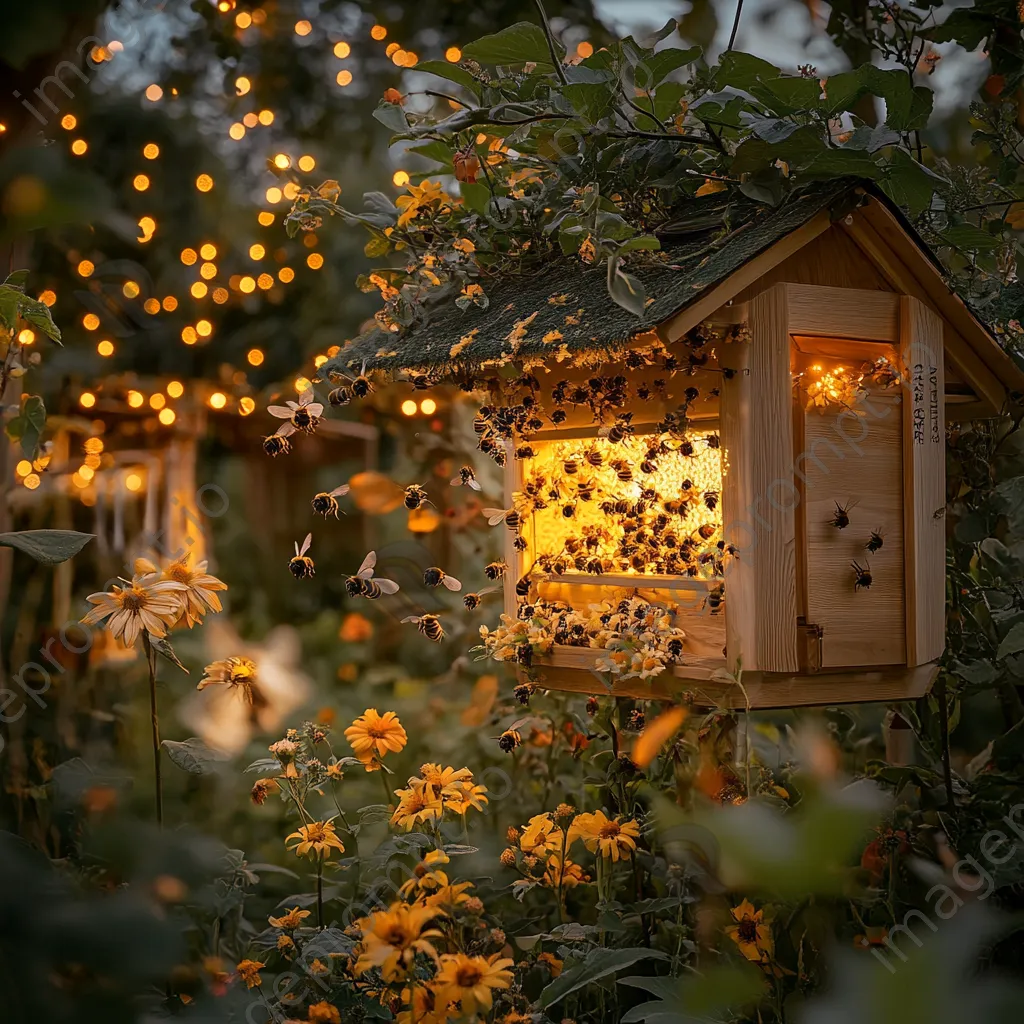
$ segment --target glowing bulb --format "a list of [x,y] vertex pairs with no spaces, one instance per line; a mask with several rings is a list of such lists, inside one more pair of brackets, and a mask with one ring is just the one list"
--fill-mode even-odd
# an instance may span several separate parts
[[166,397],[161,393],[157,392],[150,396],[149,405],[155,410],[159,410],[164,408],[166,404]]
[[127,394],[127,401],[130,407],[134,408],[138,408],[142,406],[144,402],[144,396],[139,392],[131,389]]
[[184,386],[180,381],[172,380],[166,385],[166,391],[169,396],[176,399],[181,397],[184,392]]
[[114,344],[108,340],[98,342],[97,349],[98,354],[103,357],[108,357],[114,354],[115,348]]
[[143,307],[146,312],[152,315],[154,315],[158,313],[160,309],[160,303],[158,299],[154,298],[149,298],[144,302]]
[[452,46],[446,50],[445,57],[449,62],[456,63],[460,61],[462,57],[462,52],[460,48],[456,46]]
[[215,392],[208,398],[209,405],[214,409],[223,409],[227,403],[227,396],[221,392]]
[[22,346],[33,344],[36,337],[35,332],[28,328],[25,328],[19,332],[17,340]]
[[304,172],[310,172],[316,167],[316,160],[310,155],[306,154],[301,156],[298,161],[298,168]]
[[251,88],[251,82],[249,78],[245,76],[239,76],[235,81],[235,86],[237,94],[240,96],[247,94]]
[[411,399],[407,399],[402,402],[401,409],[403,414],[410,417],[415,415],[417,411],[417,403]]
[[92,392],[86,391],[81,394],[79,398],[79,404],[84,408],[91,408],[95,406],[96,402],[96,397]]
[[346,69],[339,72],[336,76],[336,81],[339,86],[345,87],[351,84],[353,80],[353,74],[348,70]]
[[252,413],[256,407],[255,401],[250,396],[244,396],[239,401],[239,411],[241,415],[246,416]]
[[197,189],[201,192],[205,193],[211,191],[214,186],[214,180],[209,174],[203,173],[198,176],[195,183]]
[[202,299],[208,294],[208,287],[204,282],[200,281],[192,284],[190,288],[190,294],[197,299]]
[[204,338],[209,337],[213,331],[213,324],[208,320],[202,319],[196,322],[195,328],[198,335]]
[[199,252],[201,258],[208,261],[215,259],[217,255],[217,247],[213,244],[208,242],[201,245]]
[[236,141],[241,140],[246,133],[246,128],[242,123],[236,122],[230,126],[228,133],[230,138]]
[[268,202],[273,204],[280,202],[283,196],[282,190],[274,185],[266,190],[265,197]]
[[178,306],[178,301],[176,297],[169,295],[164,298],[162,304],[164,311],[173,312]]
[[212,292],[213,301],[217,304],[224,304],[229,300],[230,296],[228,290],[222,287],[218,287]]
[[287,154],[279,153],[274,156],[273,163],[278,169],[285,170],[289,168],[291,164],[290,158]]
[[431,398],[424,398],[420,404],[420,411],[425,415],[431,415],[437,410],[437,404],[435,400]]
[[256,243],[249,247],[249,254],[250,258],[257,261],[262,259],[265,255],[266,251],[263,245],[258,243]]
[[147,190],[150,185],[150,180],[148,176],[144,174],[137,174],[133,180],[133,187],[138,191],[142,192]]
[[211,262],[202,263],[200,270],[200,276],[205,280],[211,280],[216,276],[217,270],[217,266]]
[[39,487],[41,482],[41,479],[37,473],[30,473],[23,481],[25,487],[31,490],[33,490]]
[[351,46],[346,42],[340,41],[335,44],[333,51],[335,56],[340,59],[345,59],[349,57],[351,53]]
[[72,114],[66,114],[61,121],[61,126],[68,131],[73,130],[77,125],[77,118]]
[[30,461],[22,459],[17,463],[16,470],[17,476],[24,477],[32,472],[32,465]]
[[138,474],[133,472],[128,474],[125,479],[125,485],[128,490],[134,492],[138,492],[142,487],[143,483],[142,479]]
[[88,145],[86,141],[81,139],[75,139],[71,145],[71,150],[74,155],[80,156],[85,154],[88,149]]
[[594,51],[593,45],[589,41],[584,41],[577,44],[576,52],[579,57],[585,59],[593,55]]
[[131,280],[127,280],[122,287],[122,292],[125,297],[131,299],[138,297],[141,290],[139,284]]
[[261,211],[258,216],[258,221],[260,225],[265,227],[273,224],[275,220],[275,215],[268,211]]
[[268,109],[259,111],[258,118],[259,123],[265,126],[268,126],[272,124],[275,116],[273,112]]
[[289,283],[294,280],[295,274],[294,270],[289,267],[282,267],[278,274],[279,280],[284,283]]
[[194,345],[198,339],[198,336],[195,328],[189,325],[183,328],[181,333],[181,337],[184,343],[188,345]]
[[39,296],[39,300],[48,307],[52,307],[55,303],[57,298],[56,293],[52,290],[46,288]]
[[152,102],[157,102],[163,97],[163,89],[158,84],[152,84],[145,90],[145,97]]
[[198,256],[197,252],[191,248],[185,248],[180,255],[180,259],[183,264],[187,266],[193,265],[197,262]]
[[307,378],[303,376],[299,376],[294,382],[295,391],[300,394],[312,387],[311,381]]
[[300,20],[295,24],[294,29],[295,33],[300,36],[306,36],[312,31],[312,24],[307,20]]
[[387,28],[379,24],[377,24],[372,27],[370,32],[371,38],[377,41],[382,41],[387,35]]
[[77,266],[77,271],[79,275],[86,278],[92,275],[95,269],[94,263],[86,259],[82,259]]
[[323,256],[319,253],[311,253],[307,258],[306,262],[310,268],[315,270],[319,269],[323,266],[324,260]]
[[404,187],[410,183],[410,177],[409,173],[403,170],[397,170],[393,176],[393,182],[396,187]]
[[154,143],[149,143],[144,146],[142,151],[143,155],[146,159],[153,160],[157,158],[160,153],[160,149],[158,145]]
[[241,278],[238,286],[240,291],[246,294],[252,293],[256,287],[256,283],[255,279],[248,275]]
[[258,348],[252,348],[247,354],[247,360],[251,366],[260,366],[264,361],[265,357],[263,352]]
[[99,327],[100,323],[99,317],[92,313],[84,315],[82,322],[85,329],[90,331],[95,330]]
[[82,465],[77,472],[80,477],[87,482],[91,481],[95,474],[95,472],[93,468],[87,465]]
[[158,418],[160,423],[166,426],[173,424],[176,419],[176,414],[174,410],[169,408],[163,408],[158,414]]

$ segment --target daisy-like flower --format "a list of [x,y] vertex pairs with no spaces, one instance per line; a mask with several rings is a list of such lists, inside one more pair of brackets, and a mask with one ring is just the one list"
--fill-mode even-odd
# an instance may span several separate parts
[[260,986],[261,982],[259,971],[266,966],[263,962],[256,961],[249,959],[245,959],[237,964],[236,968],[239,978],[244,981],[248,989]]
[[382,758],[389,752],[399,752],[405,747],[408,738],[405,730],[394,711],[387,711],[382,717],[375,708],[369,708],[353,722],[343,733],[357,756],[365,761],[374,756]]
[[[560,852],[562,848],[563,836],[562,830],[557,827],[552,819],[550,812],[545,812],[531,818],[519,838],[520,850],[525,853]],[[565,843],[568,847],[569,840]]]
[[[441,886],[433,893],[422,900],[427,906],[458,907],[468,902],[472,898],[466,893],[474,887],[473,883],[468,881],[449,883]],[[444,873],[437,872],[438,876]]]
[[323,1001],[310,1005],[307,1012],[307,1018],[310,1024],[341,1024],[341,1020],[339,1010],[333,1005],[325,1001]]
[[639,827],[635,821],[631,819],[621,822],[609,818],[601,811],[577,815],[570,827],[569,834],[570,843],[576,836],[582,839],[587,849],[616,861],[636,849],[636,840],[639,836]]
[[318,857],[329,858],[333,849],[337,849],[340,853],[344,853],[344,846],[335,831],[332,821],[324,821],[302,826],[287,837],[286,844],[294,839],[299,841],[293,846],[289,846],[298,856],[311,855]]
[[472,779],[472,771],[467,768],[456,769],[450,766],[442,768],[439,764],[427,763],[420,766],[420,776],[425,782],[434,787],[442,794],[450,787],[457,783]]
[[418,823],[432,824],[441,819],[444,807],[441,797],[434,788],[422,780],[410,779],[409,788],[396,790],[395,794],[399,799],[399,804],[392,816],[391,823],[397,827],[410,831]]
[[144,582],[157,581],[167,581],[179,583],[184,587],[184,606],[181,612],[189,628],[202,622],[204,616],[208,611],[221,612],[222,606],[216,591],[228,590],[227,584],[207,572],[208,561],[204,560],[196,563],[194,569],[188,566],[188,553],[169,562],[161,570],[148,559],[140,558],[135,561],[135,572],[142,575]]
[[447,1024],[450,1018],[446,1005],[437,1002],[433,992],[423,984],[403,988],[402,998],[405,1009],[399,1012],[396,1019],[398,1024]]
[[509,969],[514,961],[496,954],[486,957],[454,953],[441,957],[440,967],[432,986],[438,1003],[460,1002],[462,1016],[472,1017],[481,1012],[485,1013],[492,1008],[494,990],[510,988],[513,976]]
[[288,911],[283,915],[279,917],[268,917],[269,924],[273,927],[288,930],[293,930],[302,926],[303,920],[310,916],[311,912],[307,910],[302,910],[296,907]]
[[269,702],[259,689],[255,662],[251,658],[238,656],[215,661],[205,667],[203,676],[197,685],[197,690],[204,690],[207,686],[222,684],[232,688],[237,687],[255,713]]
[[743,956],[749,961],[763,963],[772,958],[774,949],[770,923],[764,919],[764,910],[756,910],[750,900],[744,899],[740,905],[731,909],[731,915],[735,924],[725,929],[725,934],[735,942]]
[[386,982],[401,980],[412,965],[417,952],[424,953],[436,961],[439,956],[430,939],[443,936],[439,929],[426,927],[437,917],[444,915],[440,908],[395,903],[386,911],[379,911],[356,922],[361,931],[361,950],[354,969],[356,974],[361,974],[375,967],[379,967]]
[[125,586],[114,585],[110,592],[100,592],[88,596],[87,601],[94,606],[80,621],[90,626],[109,618],[106,627],[114,638],[120,638],[127,647],[132,647],[144,629],[157,638],[165,637],[169,629],[178,619],[183,607],[185,586],[176,581],[162,581],[145,576],[135,575],[130,583]]
[[480,784],[476,784],[471,779],[455,783],[444,791],[443,796],[444,806],[457,814],[464,814],[471,809],[483,811],[484,805],[488,803],[487,788]]
[[450,859],[443,851],[433,850],[428,852],[420,863],[416,865],[413,875],[403,882],[399,892],[410,899],[416,892],[430,892],[450,884],[447,874],[440,867],[449,863]]

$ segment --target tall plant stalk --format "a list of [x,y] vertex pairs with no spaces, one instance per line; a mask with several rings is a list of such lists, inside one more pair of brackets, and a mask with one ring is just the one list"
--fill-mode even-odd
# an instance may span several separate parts
[[152,645],[148,632],[143,631],[143,643],[146,656],[149,676],[149,686],[151,717],[151,732],[154,762],[154,780],[156,817],[158,826],[163,827],[162,777],[161,768],[159,725],[156,683],[156,652]]

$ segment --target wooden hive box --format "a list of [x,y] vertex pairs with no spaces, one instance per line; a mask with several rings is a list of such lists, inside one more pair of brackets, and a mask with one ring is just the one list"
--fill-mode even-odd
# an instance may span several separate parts
[[[686,637],[679,661],[654,679],[618,678],[611,692],[640,698],[688,691],[703,705],[770,707],[911,699],[928,692],[945,645],[945,431],[947,422],[995,416],[1024,385],[1024,376],[967,306],[946,285],[936,261],[893,205],[869,186],[848,182],[827,190],[809,188],[774,211],[760,212],[716,247],[700,237],[668,251],[670,263],[644,280],[652,299],[640,323],[609,301],[595,272],[558,271],[538,283],[496,289],[487,313],[443,315],[396,346],[365,338],[344,354],[345,365],[441,371],[477,381],[502,364],[535,377],[541,404],[566,410],[560,422],[509,440],[505,475],[507,509],[538,479],[551,486],[548,507],[523,516],[521,551],[506,533],[505,613],[516,618],[523,600],[559,600],[577,609],[634,594],[671,608]],[[658,568],[641,558],[631,565],[629,537],[649,476],[660,501],[670,492],[688,497],[685,533],[705,540],[706,563],[680,572],[662,540],[675,525],[658,534]],[[632,394],[660,372],[636,356],[653,346],[685,368],[627,406],[632,435],[619,442],[579,404],[556,400],[597,376],[625,378]],[[530,668],[537,686],[602,693],[608,677],[594,671],[604,651],[558,644]],[[665,415],[686,404],[685,450],[678,434],[645,475],[639,465],[663,435]],[[576,560],[571,550],[586,533],[597,538],[592,558]],[[510,376],[489,377],[499,402]],[[594,497],[580,501],[580,479]],[[611,468],[618,457],[632,473]]]

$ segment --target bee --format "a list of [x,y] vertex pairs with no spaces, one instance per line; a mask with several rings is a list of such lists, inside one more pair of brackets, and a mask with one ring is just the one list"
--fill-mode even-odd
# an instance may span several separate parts
[[577,486],[577,493],[580,500],[587,501],[591,501],[594,495],[595,483],[593,479],[580,479]]
[[488,419],[481,414],[483,413],[478,413],[475,417],[473,423],[473,430],[478,435],[483,435],[490,430]]
[[617,477],[620,482],[631,482],[633,478],[632,469],[630,465],[623,460],[614,460],[610,465],[615,469]]
[[288,569],[297,580],[311,577],[315,572],[314,560],[306,554],[311,545],[312,535],[308,532],[300,548],[298,542],[295,543],[295,555],[289,562]]
[[706,604],[711,614],[718,614],[724,602],[724,587],[720,585],[709,591],[706,600]]
[[521,734],[515,729],[509,729],[502,733],[497,742],[501,750],[506,753],[510,753],[516,749],[522,742]]
[[528,445],[521,445],[515,449],[514,455],[516,459],[520,460],[531,459],[535,457],[534,449]]
[[678,638],[669,639],[667,646],[668,653],[673,660],[678,660],[681,656],[683,652],[683,641]]
[[625,413],[617,416],[613,425],[601,428],[599,434],[606,437],[608,441],[614,444],[619,444],[629,436],[634,433],[634,429],[631,424],[633,413]]
[[554,409],[550,415],[550,420],[553,425],[557,426],[563,424],[567,418],[567,412],[563,409]]
[[519,579],[515,587],[515,592],[517,596],[524,598],[528,596],[531,588],[531,580],[529,575],[525,575]]
[[461,582],[455,578],[447,574],[439,568],[435,567],[429,567],[424,572],[423,576],[424,584],[430,587],[436,587],[442,584],[449,590],[456,592],[461,590],[462,586]]
[[708,448],[714,450],[719,450],[721,447],[721,442],[720,435],[716,434],[712,434],[705,437],[705,442]]
[[282,454],[288,454],[291,449],[291,444],[285,435],[275,434],[263,439],[262,445],[265,452],[269,455],[275,457]]
[[413,510],[419,509],[425,503],[433,504],[429,500],[426,492],[420,484],[411,484],[406,487],[404,493],[404,502],[406,509]]
[[593,575],[601,575],[604,571],[604,564],[600,559],[592,558],[586,564],[586,572]]
[[434,386],[434,381],[426,374],[411,374],[408,381],[411,383],[413,390],[426,390]]
[[717,508],[719,501],[719,493],[716,491],[706,491],[703,496],[703,500],[704,504],[709,511],[713,511]]
[[873,554],[880,550],[883,545],[883,534],[877,530],[873,530],[869,539],[865,546],[868,551]]
[[339,407],[347,405],[351,402],[353,395],[351,387],[344,385],[339,385],[331,390],[328,395],[328,401],[334,407]]
[[508,567],[504,561],[496,561],[490,563],[484,567],[484,573],[487,579],[492,580],[502,579]]
[[869,567],[862,567],[855,561],[850,563],[855,575],[854,586],[855,591],[863,586],[866,589],[871,587],[873,580]]
[[522,520],[519,512],[514,507],[508,510],[491,508],[485,508],[482,510],[490,526],[494,526],[504,521],[507,528],[514,531],[517,530]]
[[684,517],[688,514],[690,502],[684,499],[666,501],[663,506],[666,512],[673,515]]
[[575,515],[575,505],[571,503],[567,503],[562,506],[561,513],[564,519],[572,519]]
[[339,507],[336,499],[350,492],[350,485],[344,484],[329,492],[321,492],[315,495],[311,502],[312,509],[315,513],[323,515],[325,519],[332,513],[338,519]]
[[474,611],[481,603],[484,596],[501,589],[497,587],[488,587],[478,592],[468,593],[463,597],[463,602],[468,611]]
[[280,436],[287,437],[296,432],[314,433],[323,413],[323,403],[314,401],[315,395],[311,387],[301,393],[297,402],[288,400],[285,406],[271,405],[267,410],[273,417],[289,421],[280,426],[276,433]]
[[402,619],[402,623],[415,623],[419,631],[431,641],[439,643],[444,638],[445,633],[439,619],[436,615],[428,614],[421,616],[410,616]]
[[691,440],[686,439],[681,442],[677,450],[679,454],[683,455],[685,457],[693,457],[695,454],[695,448]]
[[365,377],[365,371],[351,381],[351,386],[352,392],[356,397],[365,398],[368,394],[374,390],[368,377]]
[[594,447],[587,452],[585,457],[588,464],[596,468],[602,466],[604,461],[603,454]]
[[475,476],[475,472],[471,466],[465,465],[461,467],[456,476],[451,479],[450,484],[453,486],[467,486],[476,491],[480,491],[481,487]]
[[346,588],[349,595],[353,597],[363,597],[373,600],[380,598],[384,594],[395,594],[400,588],[397,582],[385,579],[372,579],[376,560],[376,553],[372,551],[367,554],[356,575],[347,577]]
[[578,471],[579,466],[578,461],[574,458],[564,460],[563,465],[563,471],[568,475],[575,475]]
[[844,506],[835,501],[835,511],[829,523],[837,529],[842,530],[849,526],[850,522],[849,511],[852,506],[852,502],[847,502]]

